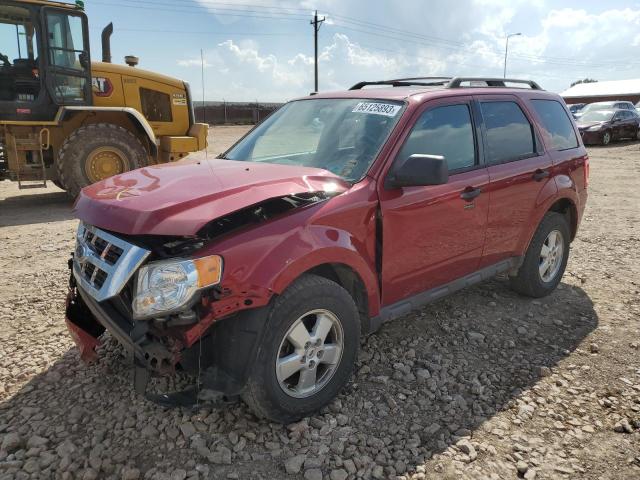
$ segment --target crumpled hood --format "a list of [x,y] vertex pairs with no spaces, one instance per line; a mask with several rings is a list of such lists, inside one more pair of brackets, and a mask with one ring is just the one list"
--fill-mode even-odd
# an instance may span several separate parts
[[269,199],[294,194],[323,191],[341,193],[347,190],[350,185],[339,177],[325,170],[314,168],[216,159],[208,160],[195,160],[188,159],[177,162],[146,167],[112,177],[84,188],[75,203],[75,213],[80,220],[103,229],[126,234],[170,235],[183,236],[196,234],[205,224],[222,216]]

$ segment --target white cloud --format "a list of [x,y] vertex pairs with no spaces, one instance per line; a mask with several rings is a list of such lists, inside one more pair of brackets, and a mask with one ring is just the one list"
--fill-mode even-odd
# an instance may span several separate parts
[[[578,8],[559,8],[544,0],[458,0],[454,6],[447,0],[406,0],[400,5],[360,0],[285,0],[276,4],[274,0],[252,0],[251,5],[289,8],[310,19],[313,7],[322,11],[328,18],[320,33],[320,86],[322,90],[343,89],[361,80],[427,75],[502,75],[505,33],[522,32],[521,36],[510,39],[508,75],[537,79],[545,87],[559,92],[573,80],[586,77],[605,79],[640,77],[640,8],[618,7],[621,0],[592,4],[586,3]],[[257,33],[267,25],[270,32],[299,31],[301,35],[295,39],[280,36],[260,37],[260,43],[247,40],[227,39],[205,53],[206,67],[217,74],[207,82],[207,91],[210,98],[276,100],[282,100],[309,93],[313,84],[313,62],[310,26],[305,18],[291,22],[259,20],[242,17],[225,17],[224,22],[244,22],[238,30],[246,31],[255,28]],[[185,68],[201,67],[198,54],[178,61],[178,65]],[[240,10],[259,10],[239,5],[226,7]],[[201,4],[212,8],[209,0],[201,0]],[[222,22],[222,14],[215,19]]]
[[202,67],[203,62],[204,63],[204,68],[212,68],[210,67],[214,66],[205,59],[204,61],[200,58],[189,58],[191,59],[186,59],[178,60],[178,65],[182,67]]

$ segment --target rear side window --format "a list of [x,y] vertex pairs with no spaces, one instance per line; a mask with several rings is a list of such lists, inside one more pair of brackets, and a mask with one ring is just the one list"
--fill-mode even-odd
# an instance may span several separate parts
[[493,102],[484,102],[480,103],[486,129],[487,141],[487,155],[488,163],[502,163],[527,158],[535,155],[535,146],[533,128],[517,103],[510,101],[497,101]]
[[471,167],[475,165],[475,143],[469,107],[465,104],[433,108],[423,113],[417,121],[399,154],[399,158],[406,158],[413,154],[420,154],[441,155],[445,157],[449,171],[457,170]]
[[578,141],[570,119],[565,110],[559,102],[552,100],[531,100],[531,103],[540,118],[542,125],[548,133],[551,139],[551,149],[556,150],[564,150],[578,147]]

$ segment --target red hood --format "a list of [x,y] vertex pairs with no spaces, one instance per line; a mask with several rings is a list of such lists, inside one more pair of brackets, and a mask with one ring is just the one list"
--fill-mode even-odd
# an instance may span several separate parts
[[314,168],[216,159],[212,160],[188,160],[147,167],[112,177],[84,188],[76,201],[75,212],[82,221],[101,228],[125,234],[184,235],[195,235],[204,225],[212,220],[271,198],[307,192],[324,191],[343,192],[349,188],[349,184],[328,171]]

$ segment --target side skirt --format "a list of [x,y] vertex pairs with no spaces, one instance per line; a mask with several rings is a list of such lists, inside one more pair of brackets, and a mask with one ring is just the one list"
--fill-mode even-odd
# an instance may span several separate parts
[[520,267],[524,257],[512,257],[487,267],[455,280],[447,284],[425,291],[382,308],[379,314],[370,320],[371,329],[370,333],[374,332],[387,322],[403,316],[438,299],[442,298],[467,287],[491,278],[498,274],[514,270]]

